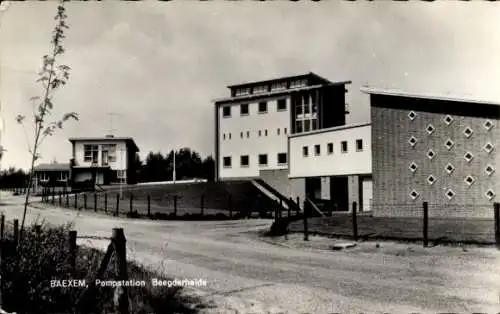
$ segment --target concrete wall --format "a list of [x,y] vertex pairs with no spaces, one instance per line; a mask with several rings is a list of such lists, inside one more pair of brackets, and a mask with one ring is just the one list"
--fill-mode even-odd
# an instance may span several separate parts
[[288,169],[283,169],[281,170],[260,170],[260,178],[279,192],[286,197],[290,197],[291,193],[290,188],[290,182],[288,178]]
[[[219,106],[219,151],[218,174],[222,180],[234,177],[254,177],[258,176],[261,170],[272,169],[288,169],[288,162],[285,164],[278,164],[277,157],[278,153],[287,153],[287,136],[290,132],[290,95],[270,98],[269,97],[257,99],[251,102],[245,101],[235,102],[231,104],[223,105]],[[287,98],[287,109],[282,111],[277,111],[277,100]],[[258,161],[259,154],[268,154],[268,166],[259,166]],[[268,113],[258,113],[258,103],[261,101],[267,101]],[[249,103],[249,115],[240,115],[240,105],[243,103]],[[240,156],[249,155],[249,166],[240,166]],[[223,161],[223,157],[231,157],[232,161],[231,167],[224,168]],[[231,117],[223,117],[223,107],[231,106]]]
[[[290,165],[290,177],[315,177],[343,175],[371,174],[372,167],[371,152],[371,126],[367,124],[344,126],[327,129],[301,134],[293,135],[289,137]],[[363,148],[360,152],[356,148],[356,140],[361,139],[363,143]],[[341,142],[347,141],[348,145],[347,153],[341,151]],[[333,153],[328,153],[327,147],[329,142],[333,144]],[[315,145],[320,145],[320,155],[315,155]],[[309,153],[307,157],[303,155],[303,147],[308,147]]]
[[[457,105],[450,105],[441,112],[430,112],[421,110],[423,104],[410,108],[400,108],[406,106],[404,101],[394,100],[392,104],[374,103],[372,98],[371,116],[372,122],[373,172],[373,180],[374,193],[373,198],[374,214],[378,216],[421,216],[422,202],[429,201],[430,215],[442,217],[493,217],[493,202],[498,201],[500,192],[500,157],[498,153],[500,142],[500,120],[491,117],[469,116],[462,113],[452,113]],[[496,146],[492,153],[487,153],[482,147],[489,142]],[[491,200],[487,199],[484,194],[490,188],[498,195]],[[434,101],[430,107],[434,111],[443,106],[441,101]],[[469,126],[473,131],[473,135],[468,139],[462,132]],[[465,152],[470,152],[475,156],[470,163],[464,159]],[[470,187],[463,180],[470,175],[476,179]],[[490,130],[485,129],[483,123],[488,120],[496,125]],[[448,189],[452,189],[456,194],[450,201],[445,194]],[[497,170],[491,175],[487,175],[485,168],[489,165]],[[448,125],[442,120],[449,114],[454,121]],[[455,169],[450,175],[445,169],[449,162]],[[445,143],[449,138],[455,143],[450,149],[446,148]],[[412,147],[408,141],[413,136],[419,141]],[[415,172],[410,171],[409,166],[413,161],[418,167]],[[431,159],[426,156],[429,149],[434,151],[435,157]],[[435,177],[435,183],[429,184],[427,180],[429,174]],[[418,191],[418,196],[414,201],[410,195],[412,190]],[[471,111],[480,110],[477,105],[469,104]],[[407,116],[413,110],[417,115],[413,120]],[[436,129],[430,134],[426,130],[430,124]],[[478,112],[472,112],[475,116]]]

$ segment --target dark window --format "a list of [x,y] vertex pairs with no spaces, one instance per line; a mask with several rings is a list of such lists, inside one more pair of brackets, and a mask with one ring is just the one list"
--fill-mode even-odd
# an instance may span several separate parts
[[327,146],[327,152],[328,154],[332,154],[333,152],[333,143],[328,143]]
[[231,107],[229,106],[224,106],[223,109],[223,117],[230,117],[231,115]]
[[231,138],[231,133],[228,133],[228,137],[230,141]]
[[320,145],[315,145],[315,155],[320,155],[321,151]]
[[314,130],[318,129],[317,124],[317,120],[315,119],[310,121],[312,122],[311,129]]
[[296,128],[295,132],[298,133],[302,133],[303,131],[303,125],[302,121],[296,121]]
[[246,133],[246,137],[249,138],[250,134],[250,133],[248,130]]
[[303,114],[303,106],[299,104],[299,105],[296,106],[296,114],[299,115]]
[[362,139],[357,139],[356,142],[356,147],[357,151],[362,151],[363,149],[363,143]]
[[268,131],[269,130],[265,129],[264,134],[266,137],[268,135]]
[[303,103],[304,105],[308,105],[309,103],[309,95],[305,94],[307,95],[303,95]]
[[240,163],[242,167],[248,167],[249,165],[249,156],[247,155],[243,155],[245,156],[240,156]]
[[240,107],[240,115],[248,115],[249,113],[249,105],[247,104],[241,104]]
[[260,129],[258,132],[258,133],[259,138],[262,134],[262,132]]
[[268,164],[268,161],[267,154],[260,154],[259,157],[259,165],[264,166]]
[[307,104],[305,104],[304,107],[304,114],[308,114],[310,113],[310,109],[311,109],[309,105]]
[[287,106],[286,99],[279,99],[277,102],[277,110],[279,111],[283,111],[287,109]]
[[267,102],[260,102],[258,105],[258,109],[259,113],[266,113],[267,111]]
[[342,153],[346,153],[348,150],[348,146],[347,141],[342,141],[341,144],[341,151]]
[[302,152],[304,157],[308,157],[309,153],[308,151],[308,147],[306,146],[305,145],[302,149]]
[[243,132],[240,132],[240,137],[243,138]]
[[231,167],[231,157],[224,157],[223,160],[223,166],[227,168]]
[[287,128],[284,128],[284,134],[287,134]]
[[280,128],[278,128],[277,131],[277,135],[280,135]]
[[285,153],[278,153],[277,158],[278,164],[286,164],[287,162],[287,154]]
[[226,138],[226,134],[224,132],[223,136],[223,140],[227,139]]
[[304,132],[306,132],[310,131],[311,127],[311,120],[304,120]]

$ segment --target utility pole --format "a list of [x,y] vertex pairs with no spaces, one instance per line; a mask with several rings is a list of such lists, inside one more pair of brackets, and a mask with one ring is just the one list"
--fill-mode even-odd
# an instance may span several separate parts
[[176,151],[174,148],[173,153],[173,182],[175,185],[176,179]]

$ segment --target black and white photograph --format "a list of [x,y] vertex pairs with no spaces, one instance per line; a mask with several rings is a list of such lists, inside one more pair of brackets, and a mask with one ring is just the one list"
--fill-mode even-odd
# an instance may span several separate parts
[[194,314],[307,313],[500,313],[500,38],[500,4],[494,1],[351,1],[223,0],[201,1],[52,1],[0,1],[0,314],[89,313],[143,314],[186,313]]

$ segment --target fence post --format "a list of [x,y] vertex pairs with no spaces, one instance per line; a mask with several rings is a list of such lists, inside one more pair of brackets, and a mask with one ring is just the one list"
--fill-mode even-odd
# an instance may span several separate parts
[[353,237],[354,241],[357,241],[358,239],[358,234],[357,215],[357,203],[355,200],[352,204],[352,219]]
[[52,192],[52,203],[54,206],[55,202],[55,190],[53,187]]
[[18,219],[14,219],[14,243],[15,247],[17,247],[19,238],[19,223]]
[[177,195],[174,195],[174,216],[177,216]]
[[116,199],[116,211],[115,216],[119,216],[119,206],[120,196],[121,195],[117,194]]
[[69,202],[69,192],[67,191],[65,192],[66,200],[66,207],[68,208],[70,207]]
[[78,206],[78,194],[76,191],[74,194],[74,208],[76,209],[78,208],[77,204]]
[[59,193],[59,204],[61,207],[62,203],[62,192],[59,191],[58,195]]
[[202,194],[200,200],[200,213],[202,217],[204,214],[204,194]]
[[[126,250],[126,239],[122,228],[114,228],[112,234],[112,242],[114,246],[115,256],[116,269],[118,270],[117,279],[120,281],[127,281],[128,279],[127,269]],[[123,314],[129,314],[129,299],[127,285],[121,286],[122,292],[117,301],[118,304],[115,304],[118,313]]]
[[304,212],[303,219],[304,237],[304,241],[309,241],[309,237],[308,222],[307,218],[308,214],[306,201],[304,201],[303,206]]
[[94,211],[97,212],[97,193],[94,193]]
[[427,247],[428,245],[428,206],[428,202],[423,202],[423,247]]
[[133,211],[133,194],[134,193],[130,192],[130,201],[129,212],[132,213]]
[[83,196],[84,196],[84,209],[87,210],[87,195],[85,192]]
[[77,231],[73,230],[69,230],[69,262],[71,269],[73,273],[75,272],[76,260],[76,253],[77,247],[76,243],[77,235]]
[[280,218],[282,218],[283,212],[282,213],[283,209],[283,201],[281,197],[279,200],[279,214]]
[[289,199],[288,205],[287,203],[288,209],[288,217],[291,217],[291,205],[293,201],[291,197]]
[[297,196],[296,201],[297,206],[296,211],[297,217],[300,213],[300,197]]
[[149,218],[151,215],[151,198],[149,193],[148,192],[147,199],[147,214]]
[[104,212],[107,213],[107,204],[108,200],[107,197],[107,193],[105,193],[104,196]]
[[495,233],[495,240],[497,248],[500,249],[500,203],[494,203],[494,207]]

